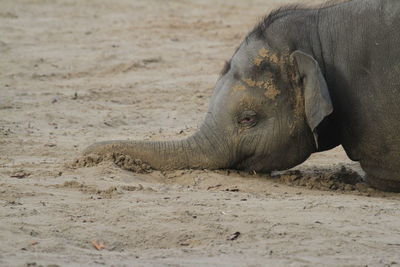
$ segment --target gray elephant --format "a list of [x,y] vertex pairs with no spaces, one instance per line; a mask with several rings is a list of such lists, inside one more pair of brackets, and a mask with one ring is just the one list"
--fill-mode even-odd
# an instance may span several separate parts
[[183,140],[162,142],[140,141],[109,141],[93,144],[83,153],[103,155],[109,153],[129,156],[134,159],[140,159],[155,169],[167,170],[189,168],[202,168],[213,169],[228,168],[254,170],[260,172],[288,169],[305,161],[312,153],[327,150],[342,144],[350,159],[360,162],[370,184],[378,189],[400,192],[400,0],[354,0],[314,8],[286,7],[273,12],[251,31],[225,66],[216,84],[205,120],[197,132]]

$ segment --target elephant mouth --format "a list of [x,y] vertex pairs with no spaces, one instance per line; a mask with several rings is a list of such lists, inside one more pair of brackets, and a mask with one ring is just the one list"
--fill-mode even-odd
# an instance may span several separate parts
[[235,164],[235,168],[241,170],[251,171],[262,172],[270,172],[270,170],[266,168],[265,167],[265,162],[267,162],[266,158],[261,159],[255,155],[251,155],[242,158]]
[[273,171],[278,171],[285,170],[297,165],[298,164],[294,164],[289,166],[288,165],[284,163],[283,158],[282,160],[278,160],[278,158],[274,159],[269,156],[262,155],[264,156],[256,155],[253,155],[245,157],[240,159],[235,166],[236,169],[250,171],[255,171],[261,173],[270,173]]

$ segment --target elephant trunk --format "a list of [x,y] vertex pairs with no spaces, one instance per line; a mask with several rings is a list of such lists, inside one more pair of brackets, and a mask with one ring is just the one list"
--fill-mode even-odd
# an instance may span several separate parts
[[232,163],[229,152],[220,140],[215,140],[198,131],[197,133],[192,136],[182,140],[174,141],[107,141],[94,144],[90,146],[84,151],[84,155],[95,154],[102,156],[107,155],[111,155],[114,157],[120,155],[127,156],[134,160],[139,160],[154,169],[161,170],[169,170],[193,168],[194,169],[205,168],[209,169],[228,168]]

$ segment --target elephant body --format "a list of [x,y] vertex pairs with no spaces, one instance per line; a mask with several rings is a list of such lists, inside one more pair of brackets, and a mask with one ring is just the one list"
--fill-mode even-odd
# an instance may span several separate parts
[[162,142],[123,141],[109,141],[92,145],[83,153],[88,154],[118,153],[139,159],[157,169],[204,168],[231,168],[267,171],[288,169],[306,160],[311,153],[327,150],[342,144],[349,158],[360,163],[371,185],[383,190],[400,191],[400,4],[399,0],[353,0],[314,8],[288,7],[274,11],[261,21],[248,35],[225,66],[216,84],[206,117],[198,132],[185,140]]
[[[367,173],[369,183],[378,188],[394,191],[400,189],[400,102],[400,1],[392,0],[370,0],[366,1],[360,0],[345,3],[325,10],[321,10],[320,28],[325,30],[320,30],[321,52],[320,66],[324,66],[324,75],[327,82],[334,110],[331,120],[329,131],[338,137],[337,144],[342,144],[348,156],[355,161],[359,161],[362,167]],[[338,14],[338,16],[329,16],[329,14]]]

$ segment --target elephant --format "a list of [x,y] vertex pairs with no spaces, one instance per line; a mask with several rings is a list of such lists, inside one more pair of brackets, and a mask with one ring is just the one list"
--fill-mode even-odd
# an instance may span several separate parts
[[367,181],[371,186],[384,191],[400,192],[400,7],[400,0],[351,0],[326,4],[315,7],[287,6],[273,11],[251,30],[225,65],[215,85],[204,121],[193,135],[181,140],[165,141],[104,141],[90,146],[84,151],[84,155],[103,155],[107,154],[126,155],[133,159],[139,159],[154,169],[164,170],[185,169],[233,169],[266,172],[289,169],[303,162],[313,153],[328,150],[341,144],[350,159],[359,162],[366,174]]

